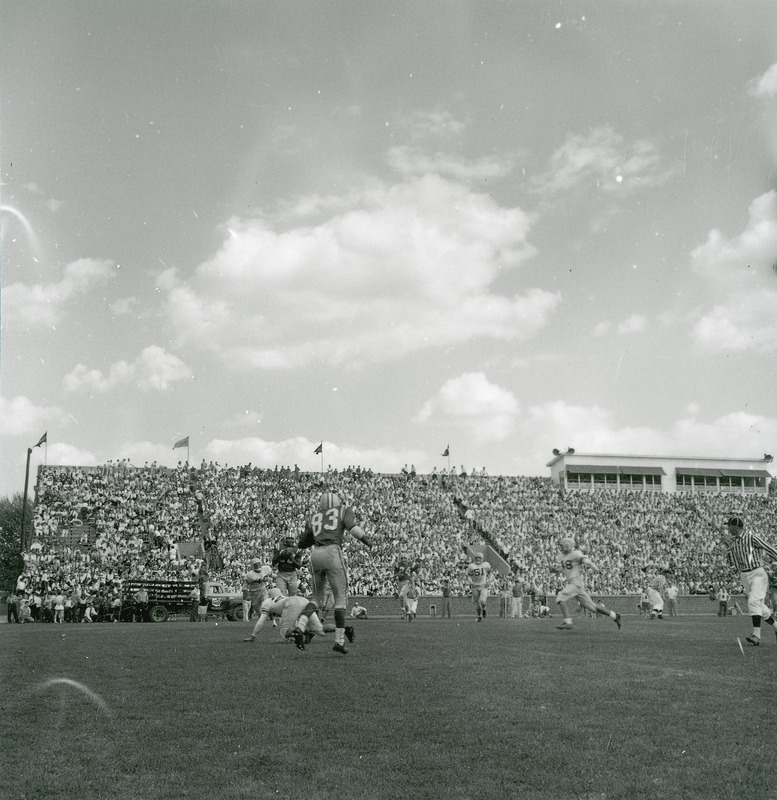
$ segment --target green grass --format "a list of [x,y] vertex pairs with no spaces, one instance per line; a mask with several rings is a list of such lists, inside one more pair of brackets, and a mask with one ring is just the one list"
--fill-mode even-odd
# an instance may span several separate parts
[[[650,621],[628,616],[620,633],[610,620],[577,618],[571,634],[555,630],[558,619],[526,620],[375,620],[357,622],[357,639],[346,657],[331,653],[331,640],[316,639],[303,654],[281,641],[274,630],[263,630],[255,644],[242,643],[249,624],[1,625],[2,677],[0,698],[5,724],[0,795],[8,800],[98,798],[113,800],[315,798],[343,800],[453,798],[556,800],[689,800],[774,798],[775,687],[777,647],[772,629],[764,629],[764,645],[741,652],[736,641],[749,633],[749,620],[708,616]],[[46,684],[53,678],[72,679],[96,695],[66,683]]]

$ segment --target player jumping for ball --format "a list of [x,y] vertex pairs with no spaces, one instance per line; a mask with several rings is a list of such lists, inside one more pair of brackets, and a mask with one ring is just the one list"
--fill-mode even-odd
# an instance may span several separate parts
[[565,537],[560,540],[559,569],[565,577],[566,583],[556,597],[556,601],[564,617],[562,625],[556,627],[560,630],[572,630],[572,618],[567,604],[572,600],[577,600],[582,607],[598,614],[612,617],[620,630],[621,626],[621,614],[610,610],[600,603],[594,603],[585,587],[585,581],[581,566],[597,571],[598,567],[576,547],[574,539]]

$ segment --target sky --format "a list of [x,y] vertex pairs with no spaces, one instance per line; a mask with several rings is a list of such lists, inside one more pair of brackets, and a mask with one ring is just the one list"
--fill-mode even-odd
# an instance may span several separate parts
[[[28,447],[31,481],[39,464],[96,465],[127,458],[134,465],[215,462],[222,465],[294,466],[307,471],[360,465],[391,474],[411,465],[420,473],[451,466],[493,474],[547,476],[553,448],[588,453],[754,458],[777,451],[777,5],[773,2],[556,2],[292,2],[3,0],[0,4],[0,312],[0,497],[23,490]],[[189,450],[172,446],[188,435]]]

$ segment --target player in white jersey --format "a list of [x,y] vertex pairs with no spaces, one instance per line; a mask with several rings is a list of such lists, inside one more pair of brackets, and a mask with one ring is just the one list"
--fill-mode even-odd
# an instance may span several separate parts
[[474,557],[474,562],[469,564],[467,568],[467,576],[470,581],[472,593],[472,598],[476,609],[478,622],[487,616],[488,582],[488,577],[492,569],[490,564],[484,560],[483,554],[478,552]]
[[[311,640],[314,635],[325,636],[326,631],[318,615],[318,606],[314,601],[299,595],[289,597],[283,596],[278,588],[274,588],[269,591],[269,597],[261,604],[259,617],[250,636],[245,639],[246,642],[253,642],[259,632],[268,620],[279,620],[278,630],[282,639],[294,641],[298,649],[304,650],[305,644]],[[352,641],[354,632],[346,630],[346,636]]]
[[556,601],[564,617],[562,625],[556,627],[560,630],[572,630],[572,618],[569,610],[568,603],[576,599],[582,607],[598,614],[609,616],[614,620],[620,630],[621,626],[621,614],[607,609],[603,604],[594,602],[586,589],[583,571],[581,567],[598,570],[596,565],[576,547],[573,539],[565,537],[561,539],[560,544],[559,566],[556,571],[560,571],[564,576],[566,581],[565,585],[557,595]]

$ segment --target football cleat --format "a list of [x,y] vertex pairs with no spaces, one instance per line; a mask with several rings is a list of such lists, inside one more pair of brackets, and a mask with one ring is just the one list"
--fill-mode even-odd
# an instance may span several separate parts
[[333,652],[339,653],[345,655],[350,651],[342,644],[336,644],[332,648]]
[[752,646],[760,646],[760,641],[757,637],[748,636],[747,638],[746,636],[746,641]]
[[557,626],[558,631],[559,630],[566,630],[568,631],[573,629],[573,626],[570,624],[564,623],[561,625]]
[[618,612],[616,612],[615,620],[614,620],[619,630],[622,628],[621,614]]
[[255,641],[255,637],[253,636],[249,636],[242,641],[247,642],[253,642]]
[[303,632],[296,630],[290,633],[290,638],[292,638],[297,649],[301,651],[305,650],[305,638]]
[[304,640],[305,644],[309,644],[312,640],[313,639],[315,634],[311,631],[306,631],[304,634]]
[[353,626],[345,626],[345,635],[349,642],[349,643],[353,643],[355,636],[355,630]]

